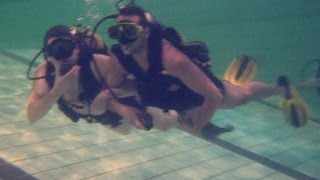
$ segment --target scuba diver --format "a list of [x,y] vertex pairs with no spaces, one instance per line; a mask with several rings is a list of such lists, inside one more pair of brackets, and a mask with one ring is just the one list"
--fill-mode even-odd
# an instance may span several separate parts
[[147,108],[143,107],[143,111],[139,109],[139,105],[132,95],[131,90],[134,84],[130,82],[125,82],[114,75],[110,79],[109,75],[113,73],[118,74],[114,70],[114,66],[108,53],[107,47],[102,40],[96,36],[90,36],[88,41],[86,34],[80,34],[74,33],[74,30],[64,25],[55,25],[46,32],[43,49],[35,57],[28,70],[28,75],[30,75],[30,70],[35,60],[42,51],[46,60],[37,67],[35,77],[28,77],[33,80],[33,86],[27,102],[27,115],[30,122],[34,122],[40,119],[57,103],[60,110],[69,118],[74,122],[83,119],[90,123],[94,122],[100,123],[121,134],[128,134],[133,126],[139,129],[148,130],[152,128],[162,130],[167,130],[176,125],[177,114],[172,111],[164,113],[156,108],[149,107]]
[[[144,9],[131,3],[130,5],[120,8],[117,17],[117,23],[108,29],[109,37],[118,41],[118,43],[112,47],[111,51],[117,58],[121,68],[117,70],[125,78],[130,74],[134,76],[137,82],[137,91],[143,106],[154,106],[166,111],[171,110],[176,110],[179,114],[179,122],[183,129],[193,134],[206,134],[208,129],[208,123],[218,109],[227,109],[242,105],[254,100],[260,100],[267,97],[284,94],[286,87],[275,84],[268,84],[260,82],[248,82],[240,85],[231,83],[228,79],[224,80],[218,79],[211,71],[207,49],[201,41],[194,44],[185,43],[176,31],[172,28],[164,27],[158,23],[150,22],[149,17]],[[319,80],[312,83],[298,85],[297,88],[301,88],[310,86],[314,87],[319,86]]]

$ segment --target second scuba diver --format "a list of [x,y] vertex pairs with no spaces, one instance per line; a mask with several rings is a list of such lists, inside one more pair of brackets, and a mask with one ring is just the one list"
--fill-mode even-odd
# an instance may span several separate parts
[[[137,88],[141,101],[144,106],[154,106],[166,110],[177,110],[180,116],[179,121],[183,128],[189,132],[195,134],[204,133],[210,120],[218,108],[226,109],[247,103],[254,100],[259,100],[271,96],[284,94],[286,88],[282,86],[274,84],[268,84],[260,82],[250,82],[243,85],[239,85],[233,84],[226,80],[220,80],[213,75],[210,68],[197,60],[188,49],[181,38],[177,37],[177,33],[170,29],[149,21],[145,11],[141,7],[134,5],[130,5],[120,9],[117,18],[117,23],[108,29],[109,37],[117,40],[120,43],[112,47],[112,52],[118,57],[118,62],[122,66],[117,70],[120,71],[124,79],[128,74],[133,74],[137,81]],[[302,84],[297,88],[319,86],[319,82],[315,81],[310,84]]]

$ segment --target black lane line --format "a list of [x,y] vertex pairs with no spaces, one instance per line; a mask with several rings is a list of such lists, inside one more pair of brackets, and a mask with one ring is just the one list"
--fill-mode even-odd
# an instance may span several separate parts
[[252,160],[268,167],[296,179],[311,180],[317,180],[317,178],[315,178],[286,166],[262,156],[242,148],[226,141],[220,139],[216,137],[209,139],[202,138],[221,147],[229,150],[235,153]]
[[21,169],[15,166],[14,166],[0,158],[0,163],[6,165],[1,166],[0,171],[0,179],[15,179],[17,177],[24,176],[24,180],[37,180],[37,178],[36,178],[31,175],[27,173]]
[[[210,138],[210,139],[199,136],[197,136],[203,139],[235,153],[245,157],[259,163],[277,171],[297,179],[312,180],[318,180],[315,178],[310,176],[286,166],[259,155],[235,145],[223,140],[219,139],[218,137]],[[7,51],[2,49],[0,49],[0,53],[17,61],[23,63],[21,64],[29,65],[30,61],[27,59],[23,57]],[[267,103],[263,101],[256,101],[260,103],[280,110],[280,108],[276,106],[269,103]],[[27,176],[32,178],[32,176],[26,173]],[[13,171],[16,167],[11,167]],[[1,176],[1,168],[0,170],[0,178]]]
[[[274,104],[261,100],[259,100],[255,101],[259,103],[270,107],[281,111],[282,109],[278,106]],[[310,120],[316,123],[320,124],[320,119],[314,118],[316,117],[310,117]]]
[[[0,158],[0,164],[4,165],[0,167],[0,179],[15,179],[15,178],[20,176],[24,176],[26,180],[38,180],[30,174],[15,166],[4,160]],[[28,59],[10,52],[6,50],[2,49],[0,49],[0,53],[3,55],[8,57],[20,63],[27,65],[29,65],[30,61]]]
[[0,49],[0,53],[3,55],[8,57],[16,61],[25,65],[29,65],[30,64],[30,60],[26,58],[21,56],[8,51],[3,49]]

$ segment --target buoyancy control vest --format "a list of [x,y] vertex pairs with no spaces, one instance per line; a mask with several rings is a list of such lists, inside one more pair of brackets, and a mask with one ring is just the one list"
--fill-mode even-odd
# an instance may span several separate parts
[[[148,56],[149,64],[149,69],[144,73],[132,57],[124,54],[123,53],[119,45],[115,45],[112,47],[112,51],[118,58],[120,63],[129,73],[134,75],[137,80],[137,84],[138,93],[141,99],[142,104],[146,106],[155,106],[165,110],[173,109],[179,111],[183,111],[201,105],[204,100],[203,96],[196,93],[189,88],[180,80],[166,73],[162,63],[162,39],[165,39],[172,43],[175,47],[187,55],[193,63],[199,67],[224,94],[224,87],[221,81],[215,77],[211,70],[210,61],[208,54],[208,50],[205,44],[199,41],[188,43],[184,43],[182,39],[174,28],[165,28],[154,24],[151,28],[151,33],[148,40],[149,48]],[[178,87],[176,90],[169,90],[173,86]]]

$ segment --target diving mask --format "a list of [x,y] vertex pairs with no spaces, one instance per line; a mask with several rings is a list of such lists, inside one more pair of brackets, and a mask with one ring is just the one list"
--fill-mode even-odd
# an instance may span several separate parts
[[108,30],[109,37],[112,39],[114,39],[118,40],[121,44],[125,44],[133,42],[138,38],[140,34],[143,30],[143,27],[137,24],[130,21],[122,21],[113,26],[111,26]]
[[58,38],[48,45],[44,50],[47,56],[51,56],[60,61],[68,58],[72,55],[73,50],[76,48],[76,44],[72,39],[64,38]]

